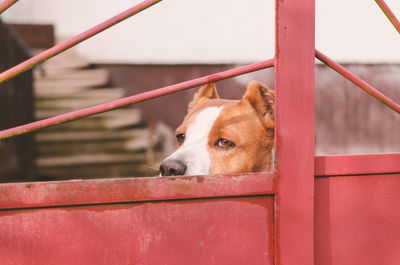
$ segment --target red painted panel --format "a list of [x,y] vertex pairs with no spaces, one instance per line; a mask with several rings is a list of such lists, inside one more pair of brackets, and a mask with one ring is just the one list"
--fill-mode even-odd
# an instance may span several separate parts
[[263,196],[246,197],[142,203],[53,208],[27,209],[0,211],[0,263],[9,265],[20,264],[97,264],[166,264],[216,264],[220,265],[249,264],[273,264],[273,197]]
[[375,154],[353,155],[317,156],[319,157],[315,157],[315,175],[318,176],[349,175],[370,174],[395,173],[400,173],[400,153],[395,154]]
[[51,182],[23,183],[0,184],[0,209],[41,207],[107,203],[113,203],[163,200],[174,199],[197,198],[269,194],[273,194],[275,190],[274,179],[274,174],[270,173],[251,173],[245,174],[202,176],[135,178],[87,180]]
[[358,264],[369,265],[398,265],[400,261],[400,173],[391,175],[380,175],[358,176],[328,177],[316,178],[315,195],[315,227],[316,235],[315,239],[316,265],[354,265]]

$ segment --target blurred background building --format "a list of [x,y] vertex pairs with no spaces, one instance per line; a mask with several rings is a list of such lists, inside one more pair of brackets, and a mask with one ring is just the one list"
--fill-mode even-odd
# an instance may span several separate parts
[[[165,0],[145,11],[82,43],[63,54],[50,60],[34,70],[34,119],[44,118],[213,73],[241,65],[268,59],[274,57],[274,0],[235,1],[223,0]],[[0,164],[0,174],[11,176],[11,180],[24,179],[49,180],[62,179],[156,175],[158,161],[174,148],[174,129],[182,120],[194,90],[189,90],[119,110],[44,130],[35,134],[31,150],[22,156],[34,157],[28,174],[17,170],[5,171],[6,164],[21,164],[22,158],[9,158],[10,162]],[[316,47],[336,61],[341,63],[394,100],[400,103],[400,36],[374,1],[318,0],[316,4]],[[375,100],[327,67],[316,62],[316,154],[334,154],[396,152],[400,151],[400,116]],[[86,0],[82,1],[39,0],[35,1],[20,1],[0,16],[32,54],[75,35],[140,2],[127,0],[111,1]],[[273,68],[218,82],[217,86],[222,97],[236,99],[241,97],[248,82],[257,79],[274,88]],[[386,0],[393,12],[400,18],[400,1]],[[2,143],[2,153],[7,154],[16,147]]]

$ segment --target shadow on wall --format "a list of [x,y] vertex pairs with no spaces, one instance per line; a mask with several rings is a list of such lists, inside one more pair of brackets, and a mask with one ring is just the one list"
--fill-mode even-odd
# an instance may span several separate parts
[[[6,129],[33,121],[34,104],[33,103],[33,80],[32,71],[26,71],[26,72],[6,82],[0,83],[0,130]],[[33,180],[35,173],[34,161],[35,151],[34,139],[32,134],[27,134],[0,141],[0,182],[15,181],[15,179],[22,181]],[[0,72],[4,71],[17,64],[29,58],[30,54],[27,48],[13,29],[0,20]]]
[[[363,153],[400,152],[400,116],[324,65],[316,65],[316,155]],[[127,95],[132,95],[202,76],[229,69],[236,65],[101,65],[109,70],[112,85],[124,88]],[[134,107],[143,110],[145,120],[160,120],[173,128],[178,127],[186,113],[187,106],[197,88],[134,105]],[[400,103],[400,90],[396,89],[400,84],[400,65],[368,65],[350,64],[345,66],[351,71],[358,75],[376,88],[396,101]],[[268,69],[218,82],[217,87],[221,98],[238,99],[242,96],[248,82],[252,80],[258,80],[264,83],[270,88],[274,88],[274,69]]]

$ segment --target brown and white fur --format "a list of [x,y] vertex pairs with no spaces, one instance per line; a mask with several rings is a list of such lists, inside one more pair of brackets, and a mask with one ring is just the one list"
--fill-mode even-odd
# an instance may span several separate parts
[[220,99],[214,84],[208,84],[201,87],[188,107],[188,113],[183,122],[176,130],[178,149],[163,161],[160,166],[160,174],[164,176],[185,175],[201,175],[235,173],[256,172],[265,172],[273,170],[274,156],[274,103],[275,93],[260,82],[254,81],[248,84],[246,92],[241,100],[232,100]]

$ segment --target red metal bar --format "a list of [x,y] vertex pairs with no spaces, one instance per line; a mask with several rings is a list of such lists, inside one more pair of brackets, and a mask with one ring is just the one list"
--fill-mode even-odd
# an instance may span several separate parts
[[315,55],[318,59],[326,64],[334,70],[356,85],[375,98],[396,112],[400,114],[400,105],[395,102],[385,95],[380,92],[364,81],[360,78],[355,75],[345,68],[332,60],[317,50],[315,50]]
[[276,52],[275,75],[276,107],[276,125],[275,129],[277,161],[277,190],[275,206],[275,224],[276,260],[274,264],[281,265],[295,264],[300,265],[314,265],[314,140],[314,88],[315,48],[314,44],[315,28],[314,20],[315,16],[315,0],[276,0]]
[[1,2],[0,5],[0,14],[2,13],[15,3],[19,0],[5,0]]
[[395,153],[393,154],[374,154],[352,155],[319,156],[315,157],[315,176],[331,176],[354,175],[379,174],[400,173],[400,153]]
[[178,178],[168,177],[160,177],[121,179],[115,179],[68,181],[35,183],[24,183],[0,184],[0,209],[8,209],[46,207],[74,205],[81,205],[113,203],[167,200],[194,198],[204,198],[230,196],[259,195],[273,194],[275,191],[274,174],[270,173],[251,173],[247,174],[179,177]]
[[168,86],[147,92],[116,100],[72,112],[35,122],[0,131],[0,139],[3,139],[30,132],[35,130],[70,121],[107,111],[128,105],[159,97],[168,94],[209,83],[247,73],[271,67],[274,65],[274,60],[272,59],[266,61],[244,66],[195,79],[173,85]]
[[400,33],[400,22],[396,17],[389,7],[384,1],[385,0],[375,0],[378,5],[379,5],[382,10],[399,33]]
[[0,83],[1,83],[21,73],[30,69],[36,65],[41,63],[66,50],[91,37],[120,22],[148,8],[163,0],[146,0],[138,4],[99,24],[82,33],[59,44],[9,69],[0,74]]

